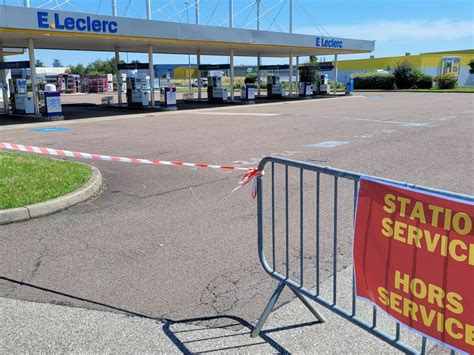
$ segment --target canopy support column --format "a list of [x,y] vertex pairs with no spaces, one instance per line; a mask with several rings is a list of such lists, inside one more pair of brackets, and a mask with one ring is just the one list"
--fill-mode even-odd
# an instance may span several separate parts
[[155,109],[155,100],[154,81],[154,77],[153,56],[153,47],[152,45],[148,45],[148,57],[149,67],[150,87],[150,106]]
[[198,84],[198,100],[201,100],[202,98],[202,92],[201,88],[202,86],[201,73],[199,68],[201,64],[201,59],[200,50],[198,50],[197,53],[197,66]]
[[29,38],[28,41],[28,51],[30,64],[31,76],[32,87],[33,95],[34,110],[36,115],[40,114],[39,110],[37,92],[37,84],[36,69],[36,65],[34,49],[34,43],[33,39]]
[[[9,105],[8,88],[8,84],[6,78],[6,72],[4,69],[0,70],[0,83],[2,86],[1,90],[2,90],[3,103],[4,107],[4,111],[7,115],[9,112]],[[0,62],[3,62],[4,60],[3,43],[0,42]]]
[[334,70],[333,74],[334,78],[334,95],[338,94],[337,93],[338,74],[338,56],[336,53],[334,56]]
[[115,62],[117,82],[118,105],[121,106],[123,102],[122,91],[122,86],[123,86],[121,73],[118,68],[118,66],[120,62],[120,56],[119,49],[115,47]]
[[291,97],[293,93],[293,56],[291,51],[289,54],[289,96]]
[[261,63],[261,57],[260,52],[257,56],[257,96],[261,97],[261,73],[260,69]]
[[234,49],[231,49],[230,52],[230,83],[231,97],[231,101],[233,102],[235,97],[234,80]]
[[296,56],[296,90],[298,94],[298,87],[300,79],[299,78],[299,56]]

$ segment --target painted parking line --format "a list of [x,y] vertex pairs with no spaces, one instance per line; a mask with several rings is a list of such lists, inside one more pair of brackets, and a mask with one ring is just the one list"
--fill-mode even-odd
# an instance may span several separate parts
[[277,116],[282,115],[278,113],[253,113],[233,112],[201,112],[197,111],[199,112],[185,112],[185,113],[193,115],[214,115],[218,116],[222,115],[233,116],[260,116],[264,117]]
[[52,132],[61,132],[70,131],[71,129],[72,128],[56,127],[48,127],[46,128],[39,128],[31,129],[30,131],[43,133]]
[[315,148],[331,148],[342,145],[348,144],[351,142],[347,141],[325,141],[320,143],[312,144],[308,145],[308,147]]
[[343,116],[321,116],[322,119],[326,119],[347,120],[362,121],[373,122],[400,125],[410,127],[421,127],[429,125],[427,123],[409,122],[392,121],[386,120],[381,120],[366,118],[353,117]]

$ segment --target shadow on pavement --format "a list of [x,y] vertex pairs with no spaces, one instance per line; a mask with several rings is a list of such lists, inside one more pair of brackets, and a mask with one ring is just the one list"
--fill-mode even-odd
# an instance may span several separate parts
[[[270,329],[261,332],[257,338],[251,338],[250,334],[253,329],[253,325],[241,318],[229,315],[224,315],[176,320],[154,317],[95,301],[76,296],[59,291],[49,289],[6,277],[0,275],[0,280],[18,285],[61,296],[130,315],[161,322],[163,331],[168,338],[176,346],[178,350],[186,354],[214,352],[221,352],[225,350],[240,349],[254,347],[265,347],[265,352],[276,352],[286,354],[290,353],[285,348],[268,335],[272,333],[315,325],[317,321]],[[196,347],[204,347],[196,351]]]
[[[250,335],[254,327],[249,323],[243,319],[235,316],[225,315],[219,316],[194,318],[176,321],[168,321],[163,324],[163,331],[167,336],[177,347],[182,352],[186,354],[217,352],[221,352],[226,350],[250,348],[251,347],[259,347],[255,352],[275,352],[283,354],[289,354],[289,351],[269,336],[268,334],[292,329],[315,325],[317,321],[270,329],[261,332],[257,338],[251,338]],[[189,329],[185,324],[192,325],[198,323],[201,325],[208,322],[212,324],[201,328],[195,328]],[[216,321],[220,324],[223,320],[225,325],[212,325]],[[252,350],[245,350],[246,353]]]

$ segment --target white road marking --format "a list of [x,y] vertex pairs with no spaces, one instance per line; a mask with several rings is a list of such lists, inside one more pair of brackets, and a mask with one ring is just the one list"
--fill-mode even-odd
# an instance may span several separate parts
[[308,147],[315,148],[332,148],[341,145],[349,144],[351,142],[347,141],[324,141],[326,142],[321,142],[316,144],[312,144],[308,145]]
[[390,134],[397,131],[398,130],[379,130],[381,131],[376,130],[376,131],[369,133],[359,135],[355,135],[352,137],[357,138],[372,138],[381,135],[386,134]]
[[320,118],[325,119],[333,119],[350,120],[361,121],[374,122],[400,125],[410,127],[420,127],[429,125],[427,123],[407,122],[391,121],[385,120],[381,120],[366,118],[351,117],[343,116],[323,116]]

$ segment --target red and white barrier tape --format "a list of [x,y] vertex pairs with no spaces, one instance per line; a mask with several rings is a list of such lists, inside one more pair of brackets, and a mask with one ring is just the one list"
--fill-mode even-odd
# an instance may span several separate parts
[[[245,171],[247,172],[241,179],[237,188],[232,191],[233,192],[249,183],[257,177],[263,175],[263,171],[253,168],[249,168],[224,165],[199,164],[171,161],[156,160],[120,157],[95,154],[57,149],[24,145],[0,142],[0,149],[4,149],[18,151],[47,155],[73,158],[94,160],[118,162],[136,164],[162,165],[175,166],[180,166],[200,168],[209,168],[211,169]],[[252,195],[255,199],[256,193],[256,185],[255,183]]]

